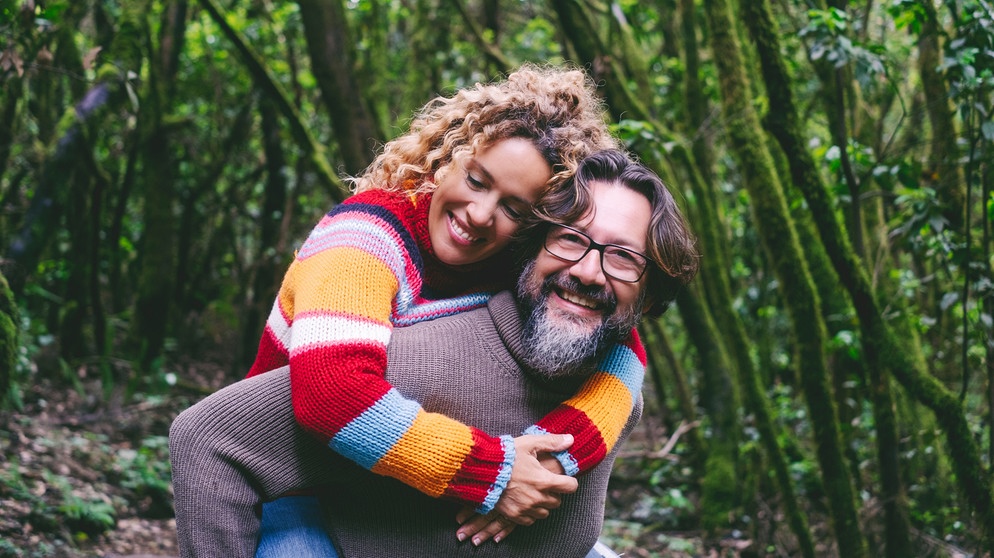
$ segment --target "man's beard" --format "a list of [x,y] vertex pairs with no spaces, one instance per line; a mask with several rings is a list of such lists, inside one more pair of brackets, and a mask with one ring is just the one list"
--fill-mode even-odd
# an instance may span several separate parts
[[[532,276],[535,265],[534,259],[524,269],[519,280],[517,293],[519,303],[526,313],[522,334],[522,359],[529,368],[548,379],[588,375],[593,373],[598,360],[613,345],[626,338],[641,318],[644,295],[644,288],[630,310],[618,313],[616,298],[601,287],[594,287],[581,284],[571,277],[566,270],[546,278],[536,290]],[[555,318],[551,317],[547,302],[554,286],[577,293],[601,303],[604,307],[602,320],[591,330],[590,321],[558,311]]]

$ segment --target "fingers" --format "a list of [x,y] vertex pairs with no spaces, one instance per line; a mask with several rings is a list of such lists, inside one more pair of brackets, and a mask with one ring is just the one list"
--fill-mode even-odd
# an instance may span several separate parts
[[572,435],[568,434],[560,435],[543,434],[539,435],[525,435],[518,438],[523,444],[525,449],[534,455],[541,452],[553,452],[565,450],[572,446],[574,439]]
[[499,513],[506,519],[513,523],[526,526],[533,524],[535,520],[544,519],[549,516],[549,510],[559,508],[562,502],[558,496],[546,494],[536,494],[524,504],[510,498],[499,500],[494,510]]
[[491,539],[495,542],[500,542],[514,530],[516,525],[508,519],[497,513],[492,512],[486,516],[475,514],[462,524],[458,530],[456,535],[459,541],[471,540],[473,545],[478,546]]

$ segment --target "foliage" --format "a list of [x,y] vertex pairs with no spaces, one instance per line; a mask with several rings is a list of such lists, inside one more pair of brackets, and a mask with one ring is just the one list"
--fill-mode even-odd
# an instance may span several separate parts
[[[305,129],[324,147],[328,169],[346,168],[335,124],[325,103],[297,3],[222,1],[225,21],[259,59],[297,116],[263,116],[272,94],[200,3],[0,0],[0,270],[11,286],[15,308],[0,302],[0,329],[9,315],[18,336],[3,412],[40,408],[38,385],[76,395],[92,406],[164,402],[195,382],[215,387],[243,375],[283,271],[312,225],[334,204],[313,157],[292,129]],[[989,1],[934,2],[896,0],[826,6],[795,2],[767,2],[780,32],[780,55],[798,111],[797,127],[848,242],[864,239],[856,261],[871,282],[881,316],[913,362],[961,400],[960,413],[985,458],[974,465],[988,478],[993,451],[990,389],[994,323],[994,197],[990,167],[994,150],[994,18]],[[816,425],[802,395],[796,326],[786,309],[791,295],[775,274],[775,256],[766,252],[754,211],[759,198],[744,188],[750,173],[730,149],[738,115],[720,114],[720,59],[708,42],[716,31],[703,23],[708,2],[422,2],[343,2],[357,92],[349,100],[376,115],[370,149],[405,131],[414,110],[433,97],[495,76],[524,61],[581,65],[602,88],[614,131],[630,150],[664,177],[694,226],[710,226],[701,239],[702,257],[729,283],[728,301],[706,287],[706,276],[692,290],[711,314],[740,320],[745,357],[732,367],[754,366],[803,508],[823,523],[823,473],[817,465]],[[843,433],[843,447],[870,529],[883,529],[877,505],[883,486],[871,372],[864,362],[880,345],[861,328],[854,302],[838,288],[818,293],[831,330],[824,342]],[[899,405],[900,469],[913,529],[971,548],[981,545],[983,525],[955,486],[954,454],[912,389],[888,379]],[[688,467],[705,449],[678,446],[672,460],[639,462],[642,495],[629,499],[636,516],[617,520],[640,532],[636,539],[690,555],[698,551],[655,540],[667,529],[699,529],[713,512],[700,498],[704,472]],[[730,463],[714,463],[715,478],[741,479],[742,506],[771,506],[764,526],[757,511],[726,503],[714,514],[756,539],[756,549],[781,554],[783,508],[753,407],[730,411],[744,417]],[[115,504],[74,493],[64,474],[49,473],[45,498],[35,495],[30,484],[8,467],[0,475],[2,495],[27,504],[37,520],[91,536],[114,525]],[[108,473],[151,518],[169,515],[169,474],[166,441],[156,433],[121,448],[100,440]],[[148,340],[137,332],[142,278],[159,260],[146,211],[157,192],[148,171],[161,162],[170,175],[168,279],[173,289],[162,315],[162,350],[144,361]],[[674,346],[698,411],[725,407],[708,392],[697,343],[706,335],[683,323],[677,306],[664,327]],[[750,108],[777,117],[753,39],[742,24],[731,31],[743,45]],[[794,223],[813,216],[777,140],[767,136]],[[736,327],[717,319],[711,334],[728,354],[735,354]],[[178,42],[171,42],[166,9],[186,5]],[[174,78],[157,82],[169,45],[176,45]],[[0,540],[0,556],[41,556],[52,549],[22,550]],[[573,13],[588,26],[582,37],[564,33],[564,18]],[[264,135],[273,133],[281,150],[279,168],[271,167]],[[936,83],[916,65],[935,47]],[[214,378],[189,377],[192,363],[214,363]],[[802,251],[810,268],[824,240],[814,235]],[[665,420],[714,420],[671,412]],[[169,139],[159,150],[149,146],[160,132]],[[280,207],[267,205],[279,182]],[[944,122],[935,109],[945,103],[949,109]],[[958,190],[962,207],[948,208]],[[683,33],[684,17],[697,41]]]

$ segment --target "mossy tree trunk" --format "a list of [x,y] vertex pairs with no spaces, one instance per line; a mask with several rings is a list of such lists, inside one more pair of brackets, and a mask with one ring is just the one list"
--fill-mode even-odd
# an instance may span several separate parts
[[[733,309],[730,281],[726,273],[728,266],[716,258],[718,253],[726,253],[723,225],[719,222],[717,204],[707,203],[716,196],[703,180],[692,153],[670,135],[663,124],[653,118],[638,99],[634,98],[624,86],[626,78],[620,66],[613,62],[613,54],[605,49],[582,6],[571,0],[555,0],[554,5],[565,34],[571,41],[569,45],[582,63],[599,67],[613,76],[605,82],[608,110],[618,119],[621,115],[649,122],[660,136],[659,141],[674,144],[669,157],[687,178],[699,206],[696,214],[703,218],[693,226],[704,247],[701,275],[707,292],[708,304],[715,322],[731,324],[731,335],[722,341],[730,343],[737,383],[743,395],[747,411],[753,414],[763,447],[766,452],[782,494],[788,522],[798,541],[803,557],[815,557],[814,545],[805,515],[799,504],[786,460],[778,442],[777,427],[773,421],[770,406],[750,354],[748,337],[740,316]],[[656,153],[640,153],[644,162],[656,161]],[[730,463],[734,457],[734,452],[725,456]],[[726,445],[715,450],[732,450]],[[712,472],[705,469],[705,477]],[[706,478],[701,484],[710,484]]]
[[918,67],[921,78],[928,118],[931,129],[929,158],[926,176],[935,177],[936,194],[942,206],[943,215],[954,230],[960,231],[964,223],[963,218],[966,205],[966,190],[959,158],[958,136],[954,121],[954,113],[949,100],[949,92],[941,68],[943,54],[940,39],[942,33],[935,4],[926,0],[920,0],[916,3],[921,7],[923,15],[918,43]]
[[259,251],[253,267],[251,297],[247,302],[247,310],[242,324],[241,363],[247,371],[254,359],[264,323],[268,316],[279,287],[280,274],[288,264],[288,255],[282,250],[276,249],[282,244],[279,240],[285,213],[287,209],[288,185],[283,171],[286,164],[276,109],[272,101],[262,93],[259,102],[259,107],[267,176],[264,189],[258,241]]
[[345,171],[350,174],[358,174],[371,162],[374,149],[383,139],[374,117],[375,113],[368,105],[355,73],[352,34],[345,17],[345,9],[341,0],[298,0],[313,74],[322,93],[321,97],[331,118],[337,146]]
[[[826,191],[810,155],[804,145],[785,65],[780,55],[779,37],[767,1],[751,1],[740,2],[742,13],[756,46],[771,107],[777,107],[766,116],[769,128],[779,142],[789,164],[793,183],[803,191]],[[890,392],[890,378],[876,351],[864,351],[863,355],[869,376],[869,386],[877,436],[877,456],[882,489],[881,499],[884,503],[886,534],[886,551],[888,557],[896,558],[913,555],[910,543],[910,528],[907,512],[907,496],[902,485],[898,459],[898,438],[893,398]],[[831,208],[812,206],[810,214],[817,220],[835,219],[835,215]],[[817,248],[822,251],[822,243]]]
[[730,7],[725,0],[706,0],[704,4],[709,25],[731,151],[739,166],[741,176],[749,195],[755,225],[775,272],[794,331],[798,348],[797,361],[814,431],[818,459],[841,556],[859,558],[867,556],[866,545],[859,527],[852,481],[841,450],[836,411],[828,385],[828,373],[825,361],[826,332],[817,295],[788,212],[781,184],[775,172],[758,117],[753,106],[750,89]]
[[13,294],[2,272],[0,272],[0,410],[4,407],[8,392],[12,384],[12,380],[18,347],[18,335],[19,327],[18,313]]
[[[178,227],[176,213],[177,192],[174,177],[175,164],[172,141],[172,129],[166,120],[172,109],[175,78],[186,24],[186,1],[169,3],[162,13],[157,49],[149,55],[148,84],[143,102],[139,128],[141,136],[140,158],[143,193],[143,212],[142,261],[135,304],[135,339],[139,346],[139,363],[143,371],[150,369],[160,355],[175,312],[177,260],[176,241]],[[149,29],[139,24],[136,39],[148,44],[141,36],[149,34]],[[144,12],[130,15],[137,21],[144,21]]]
[[285,119],[294,140],[301,149],[308,154],[308,163],[329,196],[336,202],[342,201],[348,194],[348,190],[332,169],[324,145],[316,139],[288,95],[259,56],[236,30],[231,26],[214,0],[198,0],[200,4],[239,54],[248,71],[252,74],[253,81],[271,96]]

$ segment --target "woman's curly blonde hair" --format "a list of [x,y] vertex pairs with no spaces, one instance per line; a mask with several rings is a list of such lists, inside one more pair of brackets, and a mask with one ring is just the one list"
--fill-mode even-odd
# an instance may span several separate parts
[[506,80],[462,89],[450,97],[436,97],[415,114],[408,133],[386,143],[382,151],[361,176],[350,179],[356,192],[374,189],[405,190],[419,193],[433,190],[453,163],[480,151],[503,139],[522,138],[531,140],[553,170],[553,175],[547,183],[547,190],[556,187],[572,176],[581,160],[589,154],[600,150],[619,147],[619,142],[609,133],[602,104],[595,94],[593,83],[582,70],[526,65],[507,76]]

